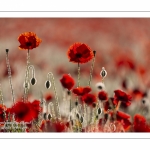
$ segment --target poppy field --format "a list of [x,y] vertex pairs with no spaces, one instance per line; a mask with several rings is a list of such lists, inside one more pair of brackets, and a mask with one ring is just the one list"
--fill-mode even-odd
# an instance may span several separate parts
[[150,72],[149,66],[150,58],[150,18],[0,18],[0,103],[0,132],[89,132],[150,132],[150,80],[149,76]]

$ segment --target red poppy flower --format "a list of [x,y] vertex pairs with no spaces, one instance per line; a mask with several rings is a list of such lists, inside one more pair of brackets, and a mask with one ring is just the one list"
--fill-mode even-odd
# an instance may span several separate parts
[[58,121],[54,122],[48,121],[43,121],[40,128],[42,131],[43,132],[66,132],[66,123]]
[[6,106],[5,106],[1,104],[0,105],[0,122],[4,122],[4,111],[5,113],[7,109]]
[[74,89],[73,88],[73,93],[77,95],[78,96],[82,96],[90,92],[91,90],[91,88],[89,87],[78,87]]
[[111,111],[111,114],[112,118],[115,114],[116,116],[116,121],[120,122],[123,126],[125,130],[128,130],[131,125],[131,123],[129,119],[131,118],[131,116],[121,111],[117,111],[116,113],[112,113]]
[[108,96],[106,92],[104,91],[100,91],[98,94],[98,96],[99,100],[104,101],[108,100]]
[[109,110],[110,110],[114,109],[117,105],[118,103],[115,102],[113,97],[111,97],[110,96],[109,101],[105,101],[104,104],[104,111],[107,112],[109,108]]
[[131,102],[132,97],[124,92],[120,90],[116,90],[114,91],[115,95],[114,97],[115,101],[120,101],[124,103],[128,106],[132,103]]
[[117,68],[126,67],[132,70],[135,70],[136,67],[134,62],[133,59],[126,57],[125,58],[123,54],[122,56],[119,56],[117,60],[116,58],[116,64]]
[[122,121],[121,122],[125,130],[125,131],[129,131],[132,124],[130,120],[126,119],[122,119]]
[[135,101],[136,100],[141,100],[143,97],[147,96],[147,93],[140,90],[141,89],[136,88],[132,90],[131,93],[131,94]]
[[97,99],[95,95],[93,94],[86,94],[81,97],[81,101],[87,104],[87,105],[91,105],[91,107],[93,103],[97,102]]
[[110,101],[106,101],[104,104],[104,111],[107,112],[109,108],[110,110],[111,106],[109,102]]
[[27,49],[32,50],[34,48],[38,47],[39,45],[42,41],[42,40],[37,37],[35,33],[31,32],[25,32],[21,34],[20,35],[18,38],[18,40],[20,43],[19,49],[24,50],[29,50]]
[[130,119],[130,115],[127,114],[123,112],[119,111],[117,111],[116,118],[117,116],[117,121],[121,122],[121,123],[126,131],[127,130],[128,130],[131,125],[131,123],[129,119]]
[[136,124],[142,123],[146,123],[146,118],[144,116],[137,114],[134,116],[134,123],[138,123]]
[[37,118],[39,113],[40,111],[41,113],[42,109],[40,105],[40,101],[38,100],[34,100],[31,104],[32,110],[36,111],[35,112],[35,118]]
[[66,127],[66,124],[62,122],[57,122],[59,121],[55,122],[54,125],[57,133],[58,132],[64,132]]
[[117,111],[117,115],[118,119],[130,119],[131,117],[131,116],[121,111]]
[[12,107],[11,112],[15,114],[15,117],[18,122],[22,121],[29,122],[33,119],[32,118],[30,114],[30,103],[18,102]]
[[33,119],[37,118],[39,111],[39,103],[36,101],[32,102],[34,103],[26,102],[19,101],[11,108],[11,112],[15,114],[15,117],[16,121],[21,122],[21,121],[28,122],[32,121]]
[[73,87],[75,83],[74,79],[69,75],[68,74],[64,74],[62,78],[61,77],[60,81],[63,87],[69,90],[71,90]]
[[146,122],[146,118],[145,117],[138,114],[137,113],[134,117],[133,125],[134,131],[135,132],[150,132],[150,127]]
[[68,57],[70,62],[79,63],[85,63],[91,60],[94,56],[93,52],[90,47],[83,43],[73,43],[75,44],[71,45],[67,53]]
[[52,100],[53,97],[52,94],[48,93],[45,95],[45,100],[48,102]]

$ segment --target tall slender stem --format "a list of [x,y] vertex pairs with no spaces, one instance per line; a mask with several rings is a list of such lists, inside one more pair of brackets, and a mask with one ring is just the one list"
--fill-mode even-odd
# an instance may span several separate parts
[[70,97],[70,113],[72,108],[71,103],[71,95]]
[[121,101],[119,101],[117,106],[118,107],[114,108],[114,118],[116,121],[117,117],[117,112],[119,109],[121,105]]
[[48,74],[50,77],[52,82],[53,88],[55,94],[56,106],[57,111],[58,115],[58,119],[61,119],[60,110],[59,106],[58,97],[56,90],[55,82],[53,74],[50,72]]
[[[80,87],[80,65],[78,61],[78,76],[77,83],[77,87]],[[76,103],[78,103],[78,95],[76,98]],[[76,107],[77,109],[77,106]]]
[[33,65],[28,65],[28,73],[31,68],[32,73],[32,77],[36,78],[35,77],[35,70]]
[[23,101],[28,101],[28,92],[29,88],[28,84],[29,78],[28,80],[29,76],[29,72],[28,68],[30,64],[30,53],[28,48],[27,55],[27,63],[26,68],[25,79],[24,83],[25,85],[24,90],[24,94]]
[[56,118],[55,111],[54,109],[54,106],[52,102],[51,101],[48,105],[50,112],[51,110],[52,117],[55,121]]
[[71,108],[72,110],[71,105],[71,91],[69,89],[67,92],[70,105],[69,103],[70,107],[69,105],[69,112],[71,112]]
[[[4,105],[3,95],[1,87],[1,82],[0,85],[0,105],[1,103],[3,107]],[[6,121],[6,113],[3,109],[4,121]]]
[[11,90],[12,98],[13,105],[15,103],[15,99],[13,87],[12,82],[11,70],[8,56],[9,49],[6,49],[6,61],[8,72],[8,76]]
[[28,48],[27,57],[27,66],[29,66],[30,62],[30,52]]
[[90,87],[91,84],[93,72],[95,61],[95,59],[96,51],[93,51],[94,56],[91,67],[90,71],[90,75],[88,84]]
[[121,105],[121,101],[119,101],[117,106],[115,110],[118,111]]
[[0,85],[0,102],[3,106],[4,104],[3,95],[1,87],[1,82]]
[[80,64],[78,62],[78,88],[80,85]]

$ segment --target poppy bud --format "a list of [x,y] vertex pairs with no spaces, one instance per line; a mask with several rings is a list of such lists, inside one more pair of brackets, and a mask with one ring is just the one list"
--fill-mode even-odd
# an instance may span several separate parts
[[6,49],[6,53],[10,52],[9,51],[9,49]]
[[31,84],[34,85],[36,84],[36,79],[33,77],[31,80]]
[[47,114],[45,112],[43,115],[44,120],[47,120]]
[[75,105],[78,106],[78,102],[76,100]]
[[101,108],[98,108],[97,113],[99,114],[103,113],[102,112]]
[[49,89],[51,87],[51,83],[48,79],[45,83],[46,88]]
[[49,120],[53,117],[52,116],[51,114],[48,114],[48,118]]
[[83,117],[81,115],[80,122],[83,123]]
[[100,73],[101,77],[103,78],[107,76],[107,73],[104,67],[102,67],[102,71]]

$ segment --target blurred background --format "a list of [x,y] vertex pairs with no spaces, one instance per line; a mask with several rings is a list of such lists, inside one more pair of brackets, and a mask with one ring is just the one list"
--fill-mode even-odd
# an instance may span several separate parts
[[[114,95],[113,90],[120,89],[132,94],[134,101],[130,108],[130,113],[135,112],[135,108],[139,107],[145,107],[149,108],[149,98],[150,76],[149,78],[150,72],[149,66],[150,62],[150,55],[149,51],[150,45],[150,18],[0,18],[0,81],[5,103],[8,107],[12,105],[11,94],[8,77],[7,75],[6,56],[5,49],[10,49],[9,58],[12,71],[12,80],[16,99],[20,98],[23,94],[23,84],[25,76],[26,62],[26,55],[27,51],[23,50],[19,50],[18,45],[19,47],[18,36],[24,32],[35,32],[40,39],[42,39],[42,43],[36,48],[30,51],[30,62],[35,68],[35,76],[37,80],[37,84],[35,86],[31,86],[30,92],[33,99],[40,99],[40,91],[42,91],[44,95],[50,92],[53,93],[53,89],[47,90],[45,87],[45,82],[47,79],[47,72],[53,72],[55,79],[60,102],[63,94],[63,91],[59,80],[64,73],[71,74],[77,82],[77,64],[70,63],[67,57],[67,50],[74,42],[81,42],[87,44],[93,50],[97,50],[92,83],[93,93],[97,90],[96,84],[101,82],[100,71],[104,66],[108,74],[104,81],[105,83],[106,89],[110,97]],[[81,65],[81,85],[86,87],[89,77],[90,67],[92,62],[87,62],[89,63]],[[140,101],[144,98],[146,102],[143,106]]]

